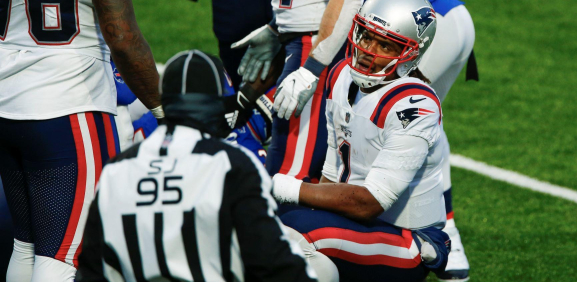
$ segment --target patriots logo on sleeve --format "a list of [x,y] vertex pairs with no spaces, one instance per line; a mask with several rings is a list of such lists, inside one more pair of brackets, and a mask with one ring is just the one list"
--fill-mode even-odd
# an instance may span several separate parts
[[434,20],[436,17],[434,10],[428,7],[424,7],[414,12],[412,12],[413,18],[414,16],[415,23],[417,26],[418,36],[420,37],[424,32],[430,25]]
[[435,112],[422,108],[409,108],[404,110],[396,112],[398,118],[401,122],[404,130],[407,126],[414,120],[422,116],[426,116]]

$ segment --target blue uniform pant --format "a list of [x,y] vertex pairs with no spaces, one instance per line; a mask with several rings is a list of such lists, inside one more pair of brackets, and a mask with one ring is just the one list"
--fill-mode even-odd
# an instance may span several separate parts
[[96,184],[103,166],[107,160],[119,152],[118,137],[114,117],[106,113],[94,112],[86,112],[45,120],[11,120],[0,118],[0,173],[13,222],[15,239],[28,243],[33,243],[36,255],[50,257],[76,266],[89,204],[94,197]]
[[[443,269],[446,264],[450,242],[447,234],[436,228],[428,228],[414,231],[393,226],[379,219],[366,223],[360,223],[330,212],[319,210],[301,209],[288,212],[281,216],[282,222],[302,234],[308,242],[315,246],[316,251],[321,252],[332,260],[339,270],[340,281],[371,282],[381,281],[396,282],[422,282],[431,270]],[[435,249],[438,249],[438,258],[433,268],[429,265],[422,263],[420,254],[421,244],[418,238],[417,234],[431,243]]]

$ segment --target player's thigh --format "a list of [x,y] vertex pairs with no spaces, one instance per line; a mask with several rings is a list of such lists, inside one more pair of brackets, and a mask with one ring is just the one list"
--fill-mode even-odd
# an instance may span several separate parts
[[10,212],[4,216],[8,216],[4,220],[9,221],[11,215],[14,228],[14,238],[24,242],[33,243],[32,229],[30,223],[30,208],[24,171],[23,170],[20,156],[16,146],[13,144],[18,143],[17,136],[19,135],[17,130],[18,126],[17,122],[12,121],[0,118],[0,132],[4,133],[0,135],[0,176],[7,202]]
[[31,207],[31,215],[35,241],[35,253],[42,256],[51,257],[71,264],[75,263],[81,241],[89,205],[95,195],[95,187],[105,162],[118,152],[118,137],[116,133],[114,118],[110,115],[98,112],[87,112],[41,121],[30,121],[27,127],[27,137],[28,141],[24,144],[23,163],[27,181]]
[[316,250],[328,256],[335,264],[339,270],[340,281],[382,281],[386,276],[388,281],[401,281],[405,282],[416,281],[422,281],[429,271],[422,265],[416,237],[411,231],[393,226],[380,220],[376,220],[363,224],[329,212],[320,210],[295,210],[282,215],[281,219],[284,224],[298,231],[311,243],[315,246]]
[[[306,104],[299,118],[292,117],[289,121],[274,116],[272,132],[272,139],[267,154],[266,167],[270,175],[280,172],[307,181],[315,182],[320,176],[326,150],[326,120],[324,112],[326,102],[322,96],[323,85],[319,85],[313,96]],[[312,47],[312,36],[305,35],[293,39],[285,44],[286,57],[283,71],[278,80],[278,85],[291,73],[295,71],[304,64]],[[326,69],[320,77],[320,81],[324,81],[326,74]]]

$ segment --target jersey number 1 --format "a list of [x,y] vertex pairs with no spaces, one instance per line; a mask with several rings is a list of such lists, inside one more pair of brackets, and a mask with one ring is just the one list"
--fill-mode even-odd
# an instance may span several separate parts
[[339,152],[344,168],[340,176],[339,181],[339,182],[343,183],[347,183],[349,179],[351,173],[350,166],[350,145],[347,141],[343,141],[339,146]]
[[[39,45],[66,45],[71,43],[72,41],[80,32],[78,12],[78,0],[48,0],[51,2],[43,2],[44,0],[25,0],[26,10],[29,26],[29,33],[33,40]],[[0,0],[0,39],[5,41],[8,31],[11,10],[12,0]]]

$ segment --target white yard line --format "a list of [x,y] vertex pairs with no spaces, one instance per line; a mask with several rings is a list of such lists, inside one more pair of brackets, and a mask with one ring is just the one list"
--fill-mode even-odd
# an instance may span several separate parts
[[539,192],[548,194],[568,200],[577,203],[577,191],[568,188],[555,185],[535,179],[529,177],[516,172],[500,168],[459,155],[451,154],[450,158],[450,162],[452,166],[472,171],[490,178],[512,184],[519,187]]
[[[509,183],[519,187],[555,196],[577,203],[577,191],[568,188],[555,185],[535,179],[529,177],[513,171],[503,169],[456,154],[451,154],[450,158],[450,162],[452,166],[475,172],[493,179]],[[165,68],[164,64],[157,63],[158,72],[162,74]]]

